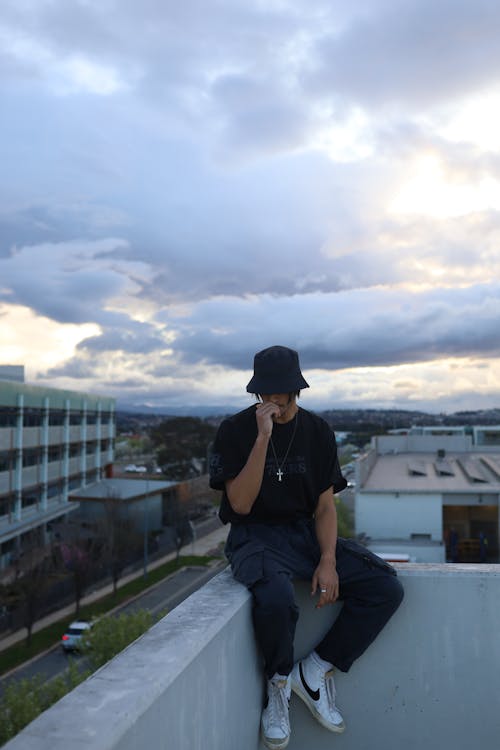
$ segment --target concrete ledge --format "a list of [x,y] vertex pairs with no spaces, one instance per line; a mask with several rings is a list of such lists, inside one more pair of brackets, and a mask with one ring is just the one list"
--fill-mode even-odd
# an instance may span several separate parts
[[[500,638],[497,631],[500,618],[500,565],[436,565],[414,564],[399,567],[406,594],[403,604],[372,646],[346,675],[337,675],[338,702],[348,727],[343,735],[333,736],[317,724],[295,695],[291,702],[292,735],[289,750],[331,750],[333,744],[342,750],[448,750],[465,750],[478,746],[495,747],[500,733]],[[150,631],[39,718],[4,747],[9,750],[142,750],[146,748],[169,750],[257,750],[262,691],[259,662],[253,639],[250,596],[225,570],[157,624]],[[314,646],[340,609],[340,604],[328,610],[316,611],[306,583],[299,583],[297,589],[301,609],[296,640],[296,657],[302,656]]]
[[165,617],[143,636],[33,722],[20,734],[4,746],[10,750],[108,750],[115,749],[124,750],[200,748],[228,749],[257,747],[262,694],[262,682],[252,630],[250,596],[232,577],[227,568]]

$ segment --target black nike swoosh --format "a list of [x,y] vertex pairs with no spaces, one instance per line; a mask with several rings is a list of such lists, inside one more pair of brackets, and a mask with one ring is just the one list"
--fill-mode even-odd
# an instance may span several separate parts
[[301,681],[304,687],[308,694],[314,701],[318,701],[320,697],[320,693],[319,689],[313,691],[307,683],[304,677],[302,668],[302,664],[303,663],[299,662],[299,670]]

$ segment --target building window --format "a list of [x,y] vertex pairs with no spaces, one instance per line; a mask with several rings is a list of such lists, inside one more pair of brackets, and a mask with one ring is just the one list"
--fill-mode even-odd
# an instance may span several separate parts
[[43,417],[41,409],[26,408],[28,409],[24,409],[23,416],[23,423],[24,427],[37,427],[41,426]]
[[62,446],[50,446],[48,452],[48,462],[54,462],[59,460],[62,458],[63,452]]
[[22,464],[24,468],[37,465],[40,463],[40,452],[36,449],[24,449],[22,456]]
[[11,514],[14,510],[15,503],[15,499],[14,495],[10,494],[5,496],[0,497],[0,516],[6,516]]
[[7,452],[0,452],[0,473],[3,472],[8,471],[13,467],[14,461],[13,453],[5,451]]
[[73,490],[81,487],[82,485],[82,478],[80,474],[70,477],[68,484],[68,490]]
[[49,415],[49,426],[62,426],[64,423],[64,411],[59,409],[54,410],[50,410]]
[[72,458],[76,458],[80,456],[81,455],[81,451],[80,444],[74,443],[70,444],[69,451],[69,457]]
[[0,410],[0,427],[15,427],[17,423],[17,409],[13,408],[6,407],[2,407]]
[[37,504],[40,498],[39,488],[32,488],[27,490],[22,493],[22,508],[30,507]]
[[69,418],[70,425],[74,426],[78,426],[82,424],[82,412],[78,411],[80,412],[70,412],[70,420]]
[[62,493],[62,481],[57,481],[49,484],[47,488],[47,498],[50,499],[56,497]]

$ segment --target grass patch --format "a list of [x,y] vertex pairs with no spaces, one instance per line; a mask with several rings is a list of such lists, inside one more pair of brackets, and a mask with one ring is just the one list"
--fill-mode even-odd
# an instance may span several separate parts
[[[177,560],[172,560],[148,572],[147,578],[140,576],[119,588],[116,594],[108,594],[89,605],[81,606],[78,617],[82,619],[90,619],[101,616],[151,587],[179,569],[188,565],[206,565],[215,558],[208,556],[182,556]],[[31,644],[27,646],[25,640],[0,652],[0,676],[46,650],[57,643],[66,628],[76,617],[74,613],[71,615],[63,618],[32,635]]]

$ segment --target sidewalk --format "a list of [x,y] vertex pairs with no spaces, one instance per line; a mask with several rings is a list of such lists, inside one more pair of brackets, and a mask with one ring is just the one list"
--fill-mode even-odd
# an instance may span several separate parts
[[[187,556],[192,555],[205,556],[217,549],[221,543],[225,542],[230,526],[226,525],[182,547],[179,555]],[[75,602],[36,621],[32,629],[34,633],[74,613]],[[94,590],[82,598],[81,606],[87,605],[113,592],[113,584],[109,583],[101,588]],[[28,631],[24,628],[0,639],[0,652],[25,639]],[[148,570],[154,570],[169,561],[176,558],[175,550],[162,558],[148,564]],[[118,589],[127,583],[143,576],[143,568],[121,578],[118,582]]]

